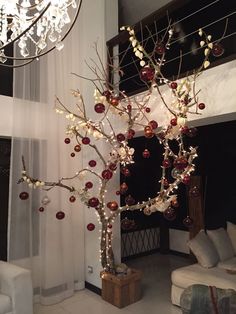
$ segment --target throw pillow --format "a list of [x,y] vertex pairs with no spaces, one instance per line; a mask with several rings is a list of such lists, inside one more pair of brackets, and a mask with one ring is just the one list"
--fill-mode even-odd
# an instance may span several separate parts
[[224,261],[234,256],[234,252],[232,244],[227,232],[224,228],[218,228],[220,229],[211,230],[207,230],[207,233],[209,237],[212,241],[216,249],[220,259],[220,261]]
[[227,232],[231,241],[234,251],[235,256],[236,254],[236,224],[230,223],[232,222],[227,222]]
[[216,265],[219,261],[219,257],[215,248],[212,242],[207,235],[204,230],[200,230],[200,232],[192,239],[187,243],[189,247],[197,259],[199,264],[203,267],[208,268],[216,266]]

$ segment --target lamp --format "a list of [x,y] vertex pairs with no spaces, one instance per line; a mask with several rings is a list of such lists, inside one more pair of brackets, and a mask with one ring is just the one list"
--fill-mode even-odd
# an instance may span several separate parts
[[[44,55],[55,49],[61,50],[64,46],[63,41],[71,31],[79,14],[82,3],[82,0],[7,0],[9,1],[0,0],[0,65],[10,67],[18,67],[23,66]],[[19,48],[19,56],[11,57],[6,54],[6,48],[16,43]],[[8,60],[18,61],[21,63],[16,65],[4,64]]]

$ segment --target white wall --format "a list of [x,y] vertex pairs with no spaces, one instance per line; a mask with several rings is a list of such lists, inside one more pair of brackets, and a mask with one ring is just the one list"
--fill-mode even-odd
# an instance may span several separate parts
[[12,134],[12,119],[13,105],[13,101],[12,97],[8,97],[6,96],[0,95],[0,136],[11,136]]

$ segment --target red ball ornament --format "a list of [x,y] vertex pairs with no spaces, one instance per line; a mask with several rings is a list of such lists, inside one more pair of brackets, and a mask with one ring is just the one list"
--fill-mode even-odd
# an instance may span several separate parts
[[152,138],[154,135],[154,131],[153,133],[152,127],[148,126],[147,125],[144,129],[144,134],[146,138]]
[[107,101],[110,97],[111,95],[111,92],[108,90],[106,90],[101,94],[106,97]]
[[99,201],[98,198],[94,197],[93,197],[89,199],[88,202],[88,206],[93,207],[97,207],[99,205]]
[[107,180],[110,180],[112,178],[113,174],[109,169],[105,169],[104,171],[103,169],[102,176],[103,178]]
[[74,147],[74,151],[79,152],[80,152],[81,148],[82,147],[78,144]]
[[121,133],[117,134],[117,141],[121,142],[124,141],[125,141],[125,135]]
[[197,134],[197,128],[193,127],[191,129],[190,127],[186,133],[187,136],[191,137],[191,138],[196,136]]
[[162,163],[162,166],[165,168],[169,168],[171,165],[171,163],[169,159],[164,159]]
[[221,57],[219,56],[223,55],[224,51],[225,51],[223,46],[219,43],[215,42],[217,43],[213,43],[213,46],[211,50],[213,56],[217,57]]
[[115,107],[118,106],[119,102],[119,98],[117,97],[111,97],[109,101],[110,104]]
[[186,185],[188,185],[190,182],[190,176],[189,175],[185,175],[183,178],[182,182]]
[[172,221],[176,219],[176,214],[175,210],[171,207],[168,207],[163,213],[164,218],[170,221]]
[[131,206],[135,204],[135,199],[130,195],[128,195],[125,199],[125,201],[126,205]]
[[89,181],[85,183],[85,187],[88,189],[91,189],[93,187],[93,183]]
[[38,211],[39,209],[39,212],[43,212],[45,210],[44,207],[39,207]]
[[176,126],[177,124],[177,118],[172,118],[170,122],[170,123],[172,126]]
[[71,143],[70,142],[70,138],[65,138],[64,142],[67,144]]
[[148,107],[145,108],[146,113],[150,113],[151,109]]
[[107,203],[107,207],[112,211],[116,211],[118,208],[118,203],[116,201],[112,201]]
[[165,50],[165,46],[162,42],[158,42],[157,44],[156,42],[156,46],[155,49],[156,53],[160,55],[164,54]]
[[62,211],[60,211],[56,213],[56,218],[59,220],[61,220],[65,218],[65,213]]
[[90,139],[88,137],[84,137],[82,138],[82,142],[84,145],[88,145],[90,143]]
[[149,124],[153,130],[158,128],[158,123],[154,120],[153,120],[149,122]]
[[26,200],[30,197],[29,196],[28,192],[22,192],[19,194],[19,198],[22,200]]
[[96,103],[98,104],[95,104],[94,109],[96,113],[100,113],[99,114],[104,112],[105,111],[105,107],[104,104],[100,103]]
[[76,200],[75,196],[71,195],[73,196],[70,196],[69,201],[73,203],[73,202],[77,201]]
[[127,104],[127,108],[128,112],[131,112],[132,108],[133,107],[129,104],[128,106]]
[[73,151],[70,155],[71,157],[75,157],[75,153]]
[[113,171],[115,171],[117,168],[117,164],[115,163],[110,163],[109,165],[109,169]]
[[178,169],[182,170],[186,168],[188,166],[188,162],[186,158],[184,157],[179,157],[175,159],[173,163],[173,166]]
[[130,170],[128,168],[124,167],[121,168],[121,173],[126,177],[130,176],[131,174]]
[[200,110],[204,110],[205,108],[205,104],[204,103],[200,103],[199,102],[198,107]]
[[163,184],[166,189],[169,185],[169,183],[167,179],[166,178],[163,180]]
[[183,220],[183,222],[184,226],[188,228],[191,228],[192,227],[194,222],[193,223],[193,219],[188,216]]
[[200,191],[198,187],[196,186],[192,187],[189,191],[189,196],[192,197],[199,197],[200,195]]
[[88,163],[90,167],[95,167],[97,163],[96,162],[95,160],[90,160],[89,163]]
[[135,133],[136,132],[132,129],[130,129],[128,130],[127,139],[132,139],[134,137]]
[[93,231],[95,229],[95,225],[93,223],[89,223],[87,226],[87,230],[89,231]]
[[128,185],[124,182],[120,185],[120,194],[122,194],[122,195],[126,193],[128,189]]
[[181,129],[181,133],[187,135],[189,131],[189,130],[188,126],[183,126]]
[[179,204],[177,199],[175,199],[171,201],[171,205],[176,208],[179,207]]
[[110,229],[112,229],[112,224],[108,224],[107,227]]
[[141,81],[142,80],[146,82],[152,81],[154,78],[155,74],[155,70],[152,68],[148,66],[144,67],[140,70],[139,74],[140,74]]
[[148,149],[145,149],[142,154],[143,158],[149,158],[150,157],[150,153]]
[[170,86],[172,89],[177,89],[178,84],[176,83],[178,82],[172,82],[171,81]]

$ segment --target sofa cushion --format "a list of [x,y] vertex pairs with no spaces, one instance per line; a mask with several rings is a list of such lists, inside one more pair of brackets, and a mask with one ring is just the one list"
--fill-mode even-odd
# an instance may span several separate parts
[[224,228],[218,228],[220,229],[211,230],[207,230],[207,234],[213,242],[219,256],[220,260],[220,261],[224,261],[233,257],[234,256],[234,252],[232,244],[227,232]]
[[225,270],[218,267],[214,267],[209,269],[202,267],[198,264],[192,264],[194,265],[187,266],[177,269],[172,272],[171,278],[174,285],[184,289],[191,285],[196,284],[200,284],[209,285],[224,289],[232,289],[236,290],[236,275],[227,273]]
[[234,251],[235,256],[236,254],[236,224],[230,223],[232,222],[227,222],[227,232],[231,241]]
[[[225,270],[235,271],[236,274],[236,257],[234,257],[232,258],[218,263],[217,267],[221,268]],[[236,281],[236,276],[235,279]]]
[[8,313],[12,311],[12,306],[10,297],[3,294],[0,294],[0,314],[4,314]]
[[187,243],[189,247],[197,259],[199,264],[203,267],[209,268],[215,266],[216,266],[219,261],[219,257],[215,248],[212,242],[205,233],[202,229],[196,236]]

